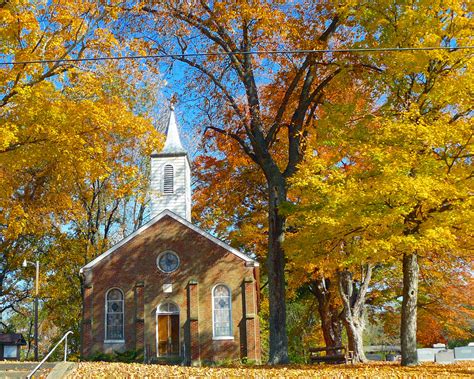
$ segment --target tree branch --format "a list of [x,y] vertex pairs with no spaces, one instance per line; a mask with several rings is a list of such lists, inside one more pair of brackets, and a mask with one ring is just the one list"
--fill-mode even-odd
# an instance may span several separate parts
[[363,311],[363,304],[364,306],[366,296],[371,279],[373,266],[369,263],[367,263],[364,270],[363,271],[363,278],[361,278],[361,283],[358,295],[355,303],[354,308],[359,311]]
[[303,154],[300,148],[302,136],[301,131],[307,110],[313,101],[319,96],[318,101],[319,102],[322,96],[322,92],[331,81],[341,70],[340,66],[334,71],[323,79],[315,89],[309,95],[309,87],[314,79],[309,70],[305,79],[305,83],[301,92],[299,103],[297,108],[293,115],[290,125],[288,134],[289,144],[289,151],[288,162],[283,175],[285,177],[289,177],[295,173],[297,164],[301,162]]
[[339,21],[339,16],[337,15],[336,14],[331,23],[327,28],[321,35],[318,39],[321,42],[327,42],[327,41],[330,36],[336,29],[338,25]]
[[257,163],[257,158],[250,148],[241,137],[236,134],[220,128],[212,126],[208,126],[204,132],[205,134],[208,129],[209,129],[213,130],[217,132],[233,139],[238,142],[245,152],[253,161]]
[[273,140],[278,131],[281,127],[281,123],[283,116],[285,112],[290,99],[305,70],[306,70],[310,63],[310,59],[309,54],[297,72],[286,91],[283,99],[280,105],[272,125],[267,134],[265,138],[267,146],[270,147]]

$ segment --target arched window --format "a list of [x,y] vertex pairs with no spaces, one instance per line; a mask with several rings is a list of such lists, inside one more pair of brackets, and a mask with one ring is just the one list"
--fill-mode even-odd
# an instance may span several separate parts
[[121,290],[115,288],[108,291],[106,297],[106,334],[105,339],[111,341],[124,341],[124,303],[123,294]]
[[213,337],[217,339],[222,338],[233,338],[232,329],[232,322],[231,299],[231,292],[227,286],[220,284],[215,286],[212,293],[213,301]]
[[167,302],[159,305],[157,312],[157,313],[162,314],[179,314],[179,309],[177,305],[171,302]]
[[163,187],[163,192],[166,194],[173,194],[174,192],[174,169],[172,165],[168,164],[164,166]]

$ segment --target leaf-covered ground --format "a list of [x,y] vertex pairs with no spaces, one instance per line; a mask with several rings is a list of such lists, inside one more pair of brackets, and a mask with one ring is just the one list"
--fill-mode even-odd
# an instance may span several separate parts
[[82,362],[77,367],[67,378],[305,378],[309,377],[324,378],[470,378],[474,377],[474,362],[465,362],[448,365],[432,364],[424,364],[414,367],[406,368],[394,363],[373,363],[361,365],[335,365],[274,367],[264,366],[251,368],[247,367],[225,368],[191,367],[133,364],[96,362]]

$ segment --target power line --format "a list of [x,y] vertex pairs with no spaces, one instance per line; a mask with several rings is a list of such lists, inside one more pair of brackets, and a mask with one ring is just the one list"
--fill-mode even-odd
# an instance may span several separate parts
[[378,52],[393,52],[416,51],[448,50],[450,51],[474,49],[474,46],[468,46],[448,47],[440,46],[438,47],[400,47],[378,48],[358,48],[336,49],[291,50],[273,50],[267,51],[263,50],[255,51],[229,52],[192,53],[176,54],[137,55],[113,57],[74,58],[35,60],[11,62],[1,61],[0,65],[42,64],[48,63],[71,62],[106,61],[109,60],[125,60],[148,59],[178,58],[218,56],[243,55],[271,55],[288,54],[292,55],[305,54],[330,53],[355,53]]

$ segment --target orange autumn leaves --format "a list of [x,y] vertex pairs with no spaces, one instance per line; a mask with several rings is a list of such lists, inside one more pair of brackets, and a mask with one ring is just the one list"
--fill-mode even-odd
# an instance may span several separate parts
[[402,368],[396,363],[380,363],[349,365],[322,365],[318,366],[296,365],[276,368],[267,366],[254,368],[242,366],[230,367],[192,367],[157,365],[132,364],[100,362],[93,363],[89,362],[78,363],[75,369],[66,378],[107,378],[111,377],[122,378],[247,378],[268,378],[358,378],[374,377],[381,378],[400,378],[407,377],[416,379],[427,378],[469,378],[474,374],[474,367],[472,363],[466,362],[449,365],[423,364],[416,367]]
[[[472,55],[462,51],[427,51],[414,53],[388,53],[361,55],[353,58],[355,62],[370,66],[373,70],[349,69],[349,64],[325,91],[324,104],[308,121],[305,140],[306,158],[291,181],[289,192],[289,231],[286,235],[286,249],[288,260],[287,282],[295,288],[301,285],[302,275],[331,275],[342,267],[356,268],[361,264],[368,262],[389,267],[393,277],[400,275],[398,261],[402,254],[416,251],[420,256],[422,279],[420,290],[420,328],[427,330],[434,325],[438,326],[438,335],[445,335],[451,339],[469,335],[468,321],[473,297],[464,296],[472,281],[466,273],[473,272],[469,262],[472,249],[472,234],[469,229],[472,218],[472,112],[470,105],[473,79]],[[469,45],[469,18],[463,10],[464,5],[458,1],[437,2],[438,9],[424,1],[394,6],[394,2],[374,1],[366,6],[354,8],[353,21],[367,32],[367,37],[355,44],[360,47],[371,47],[443,45],[450,38],[460,45]],[[237,193],[226,207],[228,226],[233,220],[234,210],[245,222],[240,222],[238,232],[255,245],[266,229],[261,198],[255,205],[239,208],[244,198],[241,192],[256,194],[258,169],[250,162],[237,159],[238,147],[233,145],[225,146],[218,143],[216,150],[224,155],[211,164],[221,161],[218,178],[225,178],[225,193]],[[270,85],[260,87],[269,121],[276,112],[285,88],[291,78],[283,73]],[[283,131],[276,139],[273,152],[278,161],[286,161],[277,154],[286,150],[287,137]],[[395,299],[400,299],[400,282],[384,281],[393,287]],[[219,189],[222,182],[209,178],[211,190]],[[340,249],[341,243],[351,241],[351,251]],[[416,225],[420,228],[413,234],[405,232]],[[338,57],[330,64],[347,63]],[[423,306],[432,319],[425,319]],[[427,343],[428,339],[421,334],[421,341]],[[282,66],[288,62],[281,58]]]

